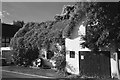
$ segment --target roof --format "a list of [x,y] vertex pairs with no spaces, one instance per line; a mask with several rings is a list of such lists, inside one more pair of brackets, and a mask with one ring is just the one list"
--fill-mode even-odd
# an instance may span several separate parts
[[19,27],[14,25],[2,23],[2,37],[13,37],[16,32],[21,28]]

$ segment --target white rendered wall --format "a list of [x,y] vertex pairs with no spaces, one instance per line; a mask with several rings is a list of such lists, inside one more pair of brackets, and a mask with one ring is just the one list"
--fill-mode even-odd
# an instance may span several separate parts
[[[66,38],[65,41],[65,45],[67,53],[66,54],[66,59],[67,63],[66,67],[67,71],[73,74],[75,74],[79,75],[79,70],[80,72],[79,67],[79,51],[91,51],[87,48],[81,48],[83,47],[79,44],[85,41],[80,40],[80,37],[79,37],[75,39],[71,39],[73,40]],[[75,51],[75,58],[70,58],[69,50],[70,51]],[[72,67],[72,68],[71,69],[71,67]]]
[[111,63],[111,75],[112,77],[116,77],[117,75],[117,67],[116,69],[117,65],[116,67],[117,63],[113,58],[110,59]]
[[[120,71],[117,65],[117,59],[116,61],[117,55],[116,57],[117,53],[115,52],[113,53],[114,57],[110,58],[111,64],[111,77],[114,78],[112,77],[117,78],[117,71]],[[120,62],[119,61],[119,63],[120,63]],[[119,65],[120,67],[120,64]]]
[[70,53],[66,54],[66,59],[67,65],[66,66],[67,72],[74,74],[79,75],[79,56],[77,52],[75,52],[75,58],[70,58],[70,54],[68,54]]

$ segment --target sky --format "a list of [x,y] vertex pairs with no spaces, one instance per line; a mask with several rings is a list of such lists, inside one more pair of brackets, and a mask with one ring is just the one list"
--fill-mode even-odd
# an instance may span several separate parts
[[53,20],[55,15],[57,14],[61,14],[63,6],[66,5],[72,5],[76,3],[74,2],[2,2],[2,22],[8,23],[12,23],[14,19],[15,20],[23,20],[25,22],[32,22],[30,21],[35,22],[41,22],[49,20]]
[[120,0],[2,0],[2,2],[83,2],[90,1],[103,2],[116,2],[120,1]]
[[[15,20],[23,20],[25,22],[41,22],[49,20],[53,20],[55,15],[58,14],[60,14],[62,11],[63,6],[66,5],[74,5],[76,1],[78,2],[79,1],[100,1],[100,0],[69,0],[69,2],[65,0],[2,0],[2,6],[0,2],[0,18],[2,18],[2,22],[8,23],[12,23],[14,19]],[[101,0],[103,1],[120,1],[118,0]]]
[[2,4],[1,0],[0,1],[0,20],[2,16]]

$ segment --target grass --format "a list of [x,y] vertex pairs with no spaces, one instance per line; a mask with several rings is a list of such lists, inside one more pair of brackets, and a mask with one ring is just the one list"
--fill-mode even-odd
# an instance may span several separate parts
[[1,68],[4,70],[6,70],[18,72],[30,74],[33,74],[43,76],[52,77],[57,78],[54,80],[119,80],[117,79],[112,79],[110,78],[104,79],[90,78],[82,78],[74,76],[74,75],[70,77],[64,77],[64,75],[62,74],[58,75],[60,74],[58,73],[54,70],[50,69],[33,69],[26,67],[12,66],[5,66]]
[[44,76],[51,77],[60,78],[64,77],[62,75],[58,75],[56,71],[51,69],[34,69],[27,67],[13,66],[5,66],[1,68],[4,70],[13,71],[18,72],[30,74],[32,74]]
[[[110,79],[112,78],[103,79],[89,78],[83,78],[77,77],[73,75],[72,75],[69,77],[65,77],[64,74],[51,69],[41,69],[43,68],[38,69],[34,69],[27,67],[13,66],[5,66],[1,68],[4,70],[19,72],[23,73],[32,74],[43,76],[52,77],[59,78],[56,80],[119,80],[117,79]],[[7,51],[9,52],[5,52],[3,53],[5,58],[8,58],[8,61],[11,60],[11,56],[10,58],[11,52]]]

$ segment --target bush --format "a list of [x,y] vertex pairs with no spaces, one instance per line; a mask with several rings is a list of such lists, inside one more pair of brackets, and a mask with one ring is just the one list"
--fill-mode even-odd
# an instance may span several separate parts
[[66,63],[65,55],[61,54],[57,54],[51,59],[54,60],[55,60],[56,67],[58,71],[63,71],[64,73],[65,69]]
[[[75,11],[73,6],[70,6],[65,8],[65,13],[66,13],[65,15],[61,15],[55,16],[56,20],[54,21],[48,21],[39,23],[33,22],[29,22],[24,25],[21,26],[24,26],[15,34],[10,43],[10,46],[13,47],[14,52],[13,56],[15,57],[13,58],[16,64],[25,65],[22,63],[26,63],[28,65],[35,59],[39,57],[37,56],[41,54],[40,51],[43,48],[45,48],[47,51],[50,50],[50,45],[53,45],[55,43],[59,43],[61,45],[66,45],[64,44],[65,42],[63,36],[62,36],[64,28],[71,22],[69,18],[70,17],[70,13]],[[65,67],[65,57],[63,54],[62,56],[58,55],[59,56],[55,56],[57,57],[56,62],[58,70],[62,70],[63,67]],[[21,22],[21,24],[23,24],[23,22]],[[20,23],[20,22],[18,22],[16,23]]]

